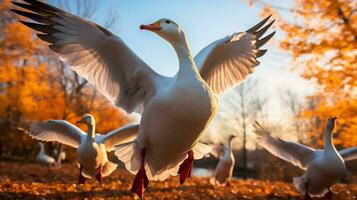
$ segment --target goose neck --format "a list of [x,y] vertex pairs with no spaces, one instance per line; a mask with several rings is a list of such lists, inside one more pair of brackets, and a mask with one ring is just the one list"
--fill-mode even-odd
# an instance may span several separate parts
[[94,139],[95,135],[95,124],[93,123],[94,124],[90,124],[86,125],[88,126],[88,134],[87,138],[90,139]]
[[184,76],[191,74],[195,75],[199,74],[194,61],[187,41],[184,36],[184,39],[175,41],[171,43],[177,55],[179,63],[179,67],[178,76],[181,75],[186,75]]
[[40,149],[39,154],[42,155],[45,153],[44,148],[44,146],[42,145],[40,145]]
[[333,135],[332,131],[326,131],[324,148],[325,152],[331,152],[331,151],[335,152],[337,151],[333,143]]

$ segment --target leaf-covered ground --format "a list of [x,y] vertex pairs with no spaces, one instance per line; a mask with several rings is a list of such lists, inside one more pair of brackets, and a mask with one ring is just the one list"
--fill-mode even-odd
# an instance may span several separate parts
[[[119,169],[110,176],[103,179],[103,183],[100,185],[92,179],[84,185],[77,185],[78,167],[74,164],[66,164],[59,168],[50,168],[36,164],[25,163],[0,162],[0,199],[105,199],[131,199],[138,198],[129,192],[133,176],[124,170]],[[223,187],[219,188],[211,186],[208,178],[193,177],[182,186],[179,185],[177,176],[164,182],[150,182],[149,189],[145,194],[144,199],[303,199],[295,190],[291,184],[280,182],[274,182],[255,180],[233,180],[230,188]],[[334,199],[348,200],[357,198],[357,184],[339,184],[333,187],[334,195]]]

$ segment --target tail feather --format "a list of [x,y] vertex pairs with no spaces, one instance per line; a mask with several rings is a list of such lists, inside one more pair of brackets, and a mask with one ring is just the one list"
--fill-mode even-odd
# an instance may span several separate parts
[[300,176],[302,177],[294,177],[293,179],[293,183],[295,187],[302,195],[306,195],[306,188],[307,182],[304,176]]
[[109,161],[108,162],[107,161],[103,167],[102,172],[102,177],[104,177],[109,176],[112,172],[116,170],[117,166],[117,164]]
[[212,149],[212,147],[204,144],[202,143],[198,143],[194,146],[193,150],[194,154],[194,159],[197,160],[203,158],[205,155],[210,153]]
[[138,152],[135,144],[137,143],[136,141],[132,141],[132,142],[125,143],[117,146],[115,146],[115,154],[119,160],[120,160],[124,163],[125,167],[130,173],[135,174],[139,170],[140,164],[140,153]]
[[[128,143],[122,144],[115,147],[115,154],[118,158],[120,160],[125,164],[125,168],[132,174],[136,174],[140,167],[140,151],[139,153],[137,142],[133,141]],[[162,169],[158,170],[153,170],[152,166],[148,165],[151,163],[155,163],[155,159],[160,159],[158,158],[150,157],[150,154],[147,154],[146,157],[147,158],[145,166],[146,173],[149,180],[159,180],[161,181],[166,179],[171,176],[176,176],[178,172],[180,164],[182,163],[187,156],[183,156],[179,158],[174,162]],[[209,153],[211,151],[211,147],[201,143],[197,143],[193,149],[194,153],[194,159],[201,159],[204,155]]]

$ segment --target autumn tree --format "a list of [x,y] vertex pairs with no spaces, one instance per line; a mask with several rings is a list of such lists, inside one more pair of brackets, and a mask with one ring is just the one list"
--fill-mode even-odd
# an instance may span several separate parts
[[354,133],[357,127],[357,59],[357,1],[351,0],[312,1],[308,0],[294,0],[291,8],[286,8],[260,0],[251,0],[251,2],[265,5],[263,15],[269,13],[273,13],[278,20],[277,26],[284,32],[284,36],[280,41],[280,47],[284,50],[290,52],[294,61],[292,69],[301,73],[302,77],[309,80],[316,85],[317,92],[307,98],[316,104],[313,109],[307,107],[301,110],[301,115],[307,120],[318,118],[311,126],[307,134],[315,146],[321,147],[323,143],[321,132],[324,128],[327,118],[331,116],[339,116],[336,132],[336,143],[346,147],[355,146],[357,143],[357,138]]
[[267,121],[267,116],[265,112],[265,107],[267,100],[261,96],[258,90],[258,82],[251,79],[248,79],[240,85],[234,88],[233,93],[228,100],[224,113],[221,117],[224,121],[220,122],[226,125],[225,129],[238,136],[242,136],[242,150],[241,154],[242,158],[242,167],[247,170],[248,157],[247,146],[248,138],[248,134],[250,129],[250,125],[256,120],[263,122]]
[[305,121],[302,116],[302,112],[301,112],[303,108],[307,108],[309,107],[304,106],[302,101],[297,92],[290,89],[283,89],[285,90],[281,90],[281,95],[280,93],[282,104],[287,112],[284,113],[288,115],[289,122],[292,127],[292,131],[296,134],[297,141],[299,142],[303,142],[304,140],[304,129]]
[[[116,108],[83,79],[77,76],[66,64],[59,61],[58,56],[50,52],[46,43],[41,41],[36,37],[35,33],[18,22],[18,17],[10,11],[11,4],[9,0],[0,1],[0,95],[0,128],[3,133],[0,137],[0,154],[9,154],[26,155],[32,148],[32,140],[26,135],[17,131],[16,127],[25,125],[32,121],[54,119],[65,119],[73,123],[84,113],[91,113],[96,117],[98,130],[103,133],[119,127],[128,122],[129,120],[123,112]],[[85,11],[87,17],[90,12],[82,7],[81,10]],[[89,4],[96,7],[97,9],[97,4]],[[7,142],[10,139],[11,143]]]

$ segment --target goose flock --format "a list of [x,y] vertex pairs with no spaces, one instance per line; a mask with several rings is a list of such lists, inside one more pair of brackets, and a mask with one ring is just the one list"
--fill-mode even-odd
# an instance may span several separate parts
[[[201,158],[211,151],[211,147],[199,142],[203,132],[214,116],[218,108],[217,96],[224,91],[243,82],[259,63],[257,59],[265,54],[268,50],[260,48],[274,36],[275,31],[263,37],[275,20],[269,22],[270,16],[246,31],[235,33],[215,41],[204,48],[193,58],[186,35],[182,28],[173,20],[164,18],[147,25],[141,25],[139,29],[150,31],[168,42],[176,52],[179,63],[179,69],[176,75],[172,77],[167,77],[159,74],[152,69],[127,46],[122,39],[99,25],[37,0],[23,0],[23,2],[12,2],[17,8],[12,11],[33,21],[19,21],[30,28],[36,30],[39,38],[48,43],[51,50],[59,54],[59,59],[69,65],[78,74],[94,85],[113,105],[129,113],[136,112],[142,115],[140,124],[126,126],[113,131],[105,135],[95,134],[95,121],[93,116],[87,114],[78,123],[85,123],[88,127],[88,134],[66,121],[60,120],[52,120],[44,122],[37,122],[32,124],[29,133],[35,139],[46,141],[56,141],[72,147],[77,148],[77,156],[80,170],[79,183],[83,183],[88,178],[95,178],[100,182],[101,178],[110,174],[117,166],[107,159],[107,151],[115,150],[115,154],[124,164],[126,169],[135,175],[131,190],[141,197],[151,180],[163,181],[169,177],[178,175],[181,185],[191,175],[193,160]],[[216,172],[216,179],[218,183],[229,182],[234,164],[230,142]],[[314,187],[313,183],[308,187]]]

